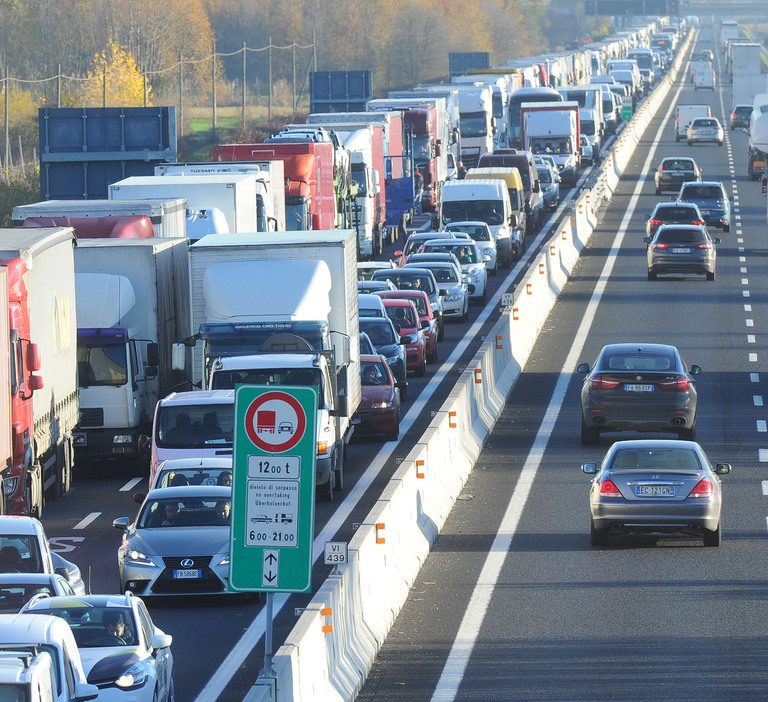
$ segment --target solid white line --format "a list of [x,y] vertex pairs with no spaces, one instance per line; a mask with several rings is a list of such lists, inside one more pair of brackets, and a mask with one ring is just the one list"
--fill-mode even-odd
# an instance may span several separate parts
[[99,512],[93,512],[88,515],[79,522],[72,528],[75,530],[80,530],[84,529],[88,526],[99,517],[103,513]]
[[757,407],[762,407],[764,404],[762,395],[753,395],[753,405]]
[[768,449],[762,448],[758,450],[758,457],[760,462],[768,462]]
[[758,360],[758,355],[755,353],[750,353],[748,358],[749,362],[757,362]]
[[128,492],[141,482],[144,479],[141,477],[137,477],[130,480],[123,486],[118,491],[124,492]]
[[768,480],[763,480],[762,482],[761,480],[762,493],[764,496],[768,496]]
[[[549,230],[555,224],[567,205],[567,201],[591,173],[589,168],[563,199],[562,203],[546,222],[534,240],[530,242],[522,257],[510,271],[507,276],[446,360],[434,374],[400,422],[401,438],[412,427],[429,401],[479,332],[489,316],[499,308],[502,294],[506,292],[525,265],[538,253],[537,249],[542,240],[549,236]],[[348,520],[349,516],[377,477],[401,440],[394,442],[385,442],[364,472],[331,516],[313,543],[312,565],[324,554],[324,546]],[[265,608],[261,608],[240,638],[196,697],[194,702],[209,702],[218,698],[225,690],[246,659],[265,633],[266,619]],[[284,593],[276,593],[273,598],[273,611],[275,618],[286,604],[291,595]]]
[[431,698],[432,702],[453,702],[457,694],[493,593],[535,478],[563,405],[567,389],[585,345],[599,305],[619,254],[627,229],[635,210],[661,138],[683,87],[681,83],[664,117],[652,144],[606,260],[557,381],[549,403],[498,530],[486,558],[438,682]]
[[750,381],[753,383],[759,383],[760,381],[759,373],[750,373]]

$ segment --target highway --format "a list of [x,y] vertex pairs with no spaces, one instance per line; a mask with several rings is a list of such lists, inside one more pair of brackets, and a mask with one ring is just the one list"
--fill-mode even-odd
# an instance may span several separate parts
[[[678,85],[647,130],[614,198],[552,313],[492,435],[421,572],[358,698],[361,702],[560,700],[765,700],[768,681],[764,563],[767,558],[768,482],[765,467],[768,457],[764,395],[768,395],[768,356],[764,347],[768,325],[766,206],[759,185],[746,177],[747,134],[727,130],[725,146],[674,143],[674,103],[707,103],[726,126],[731,107],[729,89],[695,93],[690,84]],[[602,437],[598,446],[584,447],[579,441],[581,377],[574,372],[579,361],[593,362],[603,344],[632,341],[671,343],[679,347],[687,363],[700,364],[698,439],[713,462],[731,462],[734,473],[724,477],[723,545],[720,549],[704,548],[700,540],[622,537],[614,547],[592,548],[589,543],[588,478],[579,471],[581,462],[600,461],[615,435]],[[703,169],[704,180],[722,180],[732,193],[735,226],[719,237],[717,280],[680,276],[647,282],[643,224],[656,202],[652,172],[664,156],[692,155]],[[697,47],[717,50],[711,25],[703,25]]]

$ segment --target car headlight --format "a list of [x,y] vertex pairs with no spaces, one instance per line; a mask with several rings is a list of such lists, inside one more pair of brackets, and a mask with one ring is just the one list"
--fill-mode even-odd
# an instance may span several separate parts
[[483,249],[483,254],[487,256],[492,256],[495,252],[495,250],[491,247],[487,247]]
[[113,439],[113,443],[118,444],[128,444],[132,443],[133,439],[132,435],[114,435]]
[[228,553],[227,555],[222,558],[217,565],[220,566],[229,566],[230,562],[230,557]]
[[148,678],[148,673],[145,664],[138,663],[129,668],[116,679],[114,685],[124,690],[137,688],[144,685]]
[[135,549],[131,549],[126,552],[126,561],[134,565],[150,566],[154,566],[156,565],[152,559],[142,552]]
[[13,478],[8,478],[3,481],[3,492],[5,496],[10,495],[14,493],[17,487],[18,483],[18,477],[11,477]]
[[390,401],[379,401],[381,402],[376,402],[372,404],[372,408],[375,409],[387,409],[392,407],[392,402]]

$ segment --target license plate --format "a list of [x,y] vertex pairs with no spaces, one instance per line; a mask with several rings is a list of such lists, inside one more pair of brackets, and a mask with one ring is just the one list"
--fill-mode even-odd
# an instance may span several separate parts
[[671,497],[675,495],[675,488],[670,486],[662,486],[648,485],[646,486],[639,486],[635,487],[635,494],[639,496],[666,497]]
[[73,436],[73,442],[74,446],[79,447],[87,447],[87,434],[83,433],[75,433]]
[[624,384],[624,390],[628,392],[650,392],[654,391],[655,386],[652,384]]
[[687,254],[691,253],[691,249],[689,248],[674,248],[670,250],[672,251],[670,252],[677,254]]
[[202,577],[201,569],[184,569],[178,570],[178,569],[173,571],[173,579],[198,579]]

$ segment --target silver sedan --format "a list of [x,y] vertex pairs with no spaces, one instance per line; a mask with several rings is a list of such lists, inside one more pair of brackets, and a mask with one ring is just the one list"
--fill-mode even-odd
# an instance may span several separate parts
[[582,463],[582,472],[593,476],[590,494],[590,532],[592,545],[608,545],[611,536],[626,533],[667,533],[686,534],[702,538],[705,546],[718,547],[721,543],[721,515],[722,501],[720,476],[731,472],[731,464],[716,464],[713,468],[700,444],[690,441],[666,440],[634,440],[616,442],[611,447],[599,467],[594,463]]

